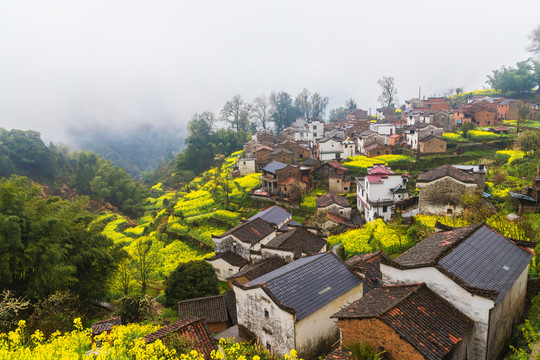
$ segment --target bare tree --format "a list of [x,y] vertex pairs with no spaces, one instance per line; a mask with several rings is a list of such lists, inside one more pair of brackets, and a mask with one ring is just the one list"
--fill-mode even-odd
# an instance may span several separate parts
[[132,252],[133,263],[135,270],[136,277],[141,286],[141,290],[142,294],[145,294],[147,289],[150,276],[157,265],[158,258],[152,249],[152,239],[143,236],[137,239],[133,245]]
[[261,125],[264,130],[269,129],[272,115],[273,109],[269,100],[264,94],[262,96],[255,98],[252,105],[252,115],[256,122]]
[[312,118],[314,119],[323,120],[324,115],[329,102],[329,98],[327,97],[323,97],[318,93],[314,93],[311,97],[311,104]]
[[349,110],[357,109],[357,104],[353,98],[349,98],[345,103],[345,107]]
[[384,76],[376,82],[381,86],[382,90],[382,94],[379,96],[378,101],[384,106],[390,107],[395,105],[397,102],[397,90],[395,86],[395,81],[393,77]]
[[303,116],[307,119],[311,117],[312,115],[312,103],[310,100],[311,92],[306,88],[304,88],[301,93],[297,95],[294,105],[302,111]]
[[527,51],[531,52],[534,56],[540,57],[540,25],[538,25],[531,33],[529,36],[530,41],[531,39],[531,44],[527,47]]
[[221,109],[222,120],[228,122],[235,129],[237,133],[241,130],[245,131],[249,131],[250,128],[249,123],[249,118],[251,110],[250,105],[245,103],[240,95],[236,95],[231,100],[226,102],[222,110]]

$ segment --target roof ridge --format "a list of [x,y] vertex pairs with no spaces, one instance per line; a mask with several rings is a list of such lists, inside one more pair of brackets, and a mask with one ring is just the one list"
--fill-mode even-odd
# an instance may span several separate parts
[[220,295],[213,295],[202,297],[195,298],[189,299],[181,300],[177,303],[187,303],[197,301],[206,300],[216,298],[223,297],[223,294],[218,294]]
[[[311,263],[319,258],[321,258],[329,254],[328,252],[323,254],[321,252],[322,256],[315,258],[310,261],[306,262],[305,263],[286,272],[276,276],[270,279],[265,282],[261,283],[260,285],[264,286],[269,282],[287,275],[293,271],[295,271],[302,268]],[[312,255],[313,258],[318,255],[320,254],[315,254],[317,255]]]
[[[435,258],[435,264],[438,264],[439,260],[440,260],[451,252],[460,244],[481,228],[486,223],[482,222],[480,223],[467,226],[472,228],[469,231],[456,241],[444,251]],[[460,228],[456,228],[452,230],[449,231],[453,231]]]
[[[410,297],[413,293],[417,292],[422,286],[428,286],[424,283],[418,283],[414,284],[406,284],[396,285],[392,287],[413,287],[409,292],[398,301],[390,305],[375,317],[380,318],[388,312],[393,308],[399,305],[405,300]],[[383,289],[391,286],[385,286],[380,289]]]

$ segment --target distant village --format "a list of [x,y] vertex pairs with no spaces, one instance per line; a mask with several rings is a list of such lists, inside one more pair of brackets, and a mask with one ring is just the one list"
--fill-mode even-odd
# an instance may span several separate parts
[[[301,118],[277,135],[267,131],[260,132],[244,145],[244,153],[234,166],[233,176],[261,173],[258,187],[251,190],[251,197],[275,201],[276,205],[267,207],[241,224],[212,237],[216,256],[207,259],[221,281],[228,282],[230,289],[221,295],[181,301],[177,305],[180,319],[204,318],[206,323],[198,337],[235,337],[238,341],[254,339],[273,353],[285,355],[295,348],[301,358],[310,359],[329,354],[326,359],[349,359],[351,353],[342,346],[353,341],[374,343],[390,359],[496,359],[505,351],[512,331],[524,314],[529,263],[533,257],[536,243],[508,238],[484,223],[463,227],[451,227],[437,222],[435,233],[394,259],[382,251],[356,255],[344,262],[327,243],[328,229],[339,232],[362,227],[367,222],[379,219],[389,222],[399,213],[404,219],[419,214],[459,216],[462,211],[461,196],[466,193],[477,193],[484,197],[487,167],[484,163],[439,166],[422,172],[414,179],[419,194],[412,196],[408,183],[413,180],[410,174],[395,171],[384,163],[368,166],[365,175],[354,177],[341,161],[357,155],[372,157],[395,154],[404,148],[423,154],[447,153],[447,142],[442,136],[469,122],[497,134],[510,132],[502,121],[517,118],[520,107],[529,106],[532,117],[539,118],[540,106],[517,100],[477,96],[451,110],[448,98],[410,99],[400,111],[389,107],[378,108],[375,117],[360,109],[349,110],[346,119],[333,123]],[[300,225],[284,207],[316,188],[326,188],[329,192],[316,198],[316,211],[324,216],[317,227]],[[530,210],[538,212],[540,200],[540,172],[526,194],[516,194]],[[205,340],[202,350],[206,355],[217,345]],[[350,194],[356,197],[355,206],[351,206]]]

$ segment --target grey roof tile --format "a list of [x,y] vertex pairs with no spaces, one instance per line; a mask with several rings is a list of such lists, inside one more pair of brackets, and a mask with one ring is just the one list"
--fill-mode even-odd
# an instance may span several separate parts
[[272,173],[275,173],[275,171],[282,169],[288,165],[286,164],[275,161],[273,161],[263,168],[264,171]]

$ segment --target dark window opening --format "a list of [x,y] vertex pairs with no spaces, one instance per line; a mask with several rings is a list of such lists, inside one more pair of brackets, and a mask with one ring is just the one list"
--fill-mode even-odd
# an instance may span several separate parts
[[383,213],[387,212],[387,206],[383,206]]
[[447,210],[447,214],[450,215],[452,215],[453,211],[451,208],[448,208]]
[[266,345],[266,347],[268,351],[272,351],[272,350],[271,346],[269,342],[267,342]]
[[264,314],[265,318],[269,318],[269,313],[268,309],[264,309]]

